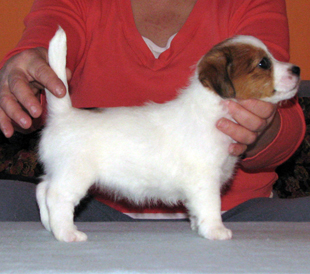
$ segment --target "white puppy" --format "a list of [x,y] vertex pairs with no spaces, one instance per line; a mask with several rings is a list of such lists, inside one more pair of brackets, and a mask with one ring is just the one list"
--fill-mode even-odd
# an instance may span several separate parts
[[[222,117],[231,118],[221,103],[223,100],[235,98],[241,99],[256,98],[273,103],[292,98],[296,93],[299,81],[299,68],[290,64],[275,60],[261,41],[249,36],[238,36],[227,40],[216,46],[199,61],[196,71],[188,87],[181,91],[176,99],[163,104],[150,104],[140,107],[124,107],[104,109],[95,111],[77,109],[72,107],[68,91],[64,98],[58,99],[46,90],[48,105],[48,118],[39,147],[40,158],[44,165],[46,174],[37,189],[37,198],[40,209],[42,223],[59,241],[83,241],[87,239],[86,234],[77,230],[73,222],[74,208],[86,194],[91,185],[96,184],[106,191],[111,191],[117,196],[124,196],[136,203],[142,203],[148,200],[160,200],[171,205],[180,201],[188,208],[192,228],[197,230],[200,235],[209,239],[230,239],[233,233],[223,225],[221,218],[221,206],[220,189],[233,175],[237,158],[228,154],[228,146],[233,140],[215,128],[216,122]],[[66,64],[66,35],[60,28],[50,43],[49,54],[49,63],[62,81],[67,85],[65,68]]]

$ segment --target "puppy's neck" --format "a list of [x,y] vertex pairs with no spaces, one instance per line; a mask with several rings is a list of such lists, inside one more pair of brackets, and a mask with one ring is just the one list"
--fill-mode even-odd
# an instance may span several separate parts
[[211,106],[219,105],[222,100],[223,102],[223,99],[217,94],[208,88],[204,87],[197,78],[193,78],[187,88],[181,91],[181,92],[178,99],[182,101],[182,102],[197,108],[201,108],[203,109],[207,107],[208,109]]

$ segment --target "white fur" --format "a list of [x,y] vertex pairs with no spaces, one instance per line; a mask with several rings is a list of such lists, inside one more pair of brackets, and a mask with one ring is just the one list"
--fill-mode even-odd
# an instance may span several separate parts
[[[195,74],[190,84],[175,100],[162,104],[150,104],[140,107],[127,107],[111,108],[100,111],[83,110],[72,108],[69,95],[61,99],[54,97],[47,90],[49,110],[47,125],[43,132],[39,150],[40,159],[44,164],[46,174],[43,181],[37,188],[37,196],[43,225],[54,234],[59,241],[83,241],[88,238],[84,233],[77,230],[73,223],[74,208],[84,196],[92,184],[96,183],[104,189],[115,192],[117,196],[125,196],[137,203],[160,200],[169,204],[174,204],[180,201],[185,204],[189,212],[193,229],[197,229],[200,235],[209,239],[230,239],[233,233],[223,225],[221,218],[220,188],[232,176],[237,158],[228,154],[228,147],[232,140],[227,136],[216,129],[215,123],[222,117],[230,118],[226,111],[220,103],[223,100],[219,96],[203,87]],[[65,67],[66,44],[64,31],[60,28],[51,42],[49,50],[49,59],[51,66],[66,84]]]

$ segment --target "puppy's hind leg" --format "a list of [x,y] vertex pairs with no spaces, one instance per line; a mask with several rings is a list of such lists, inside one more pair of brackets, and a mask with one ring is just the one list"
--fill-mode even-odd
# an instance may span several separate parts
[[36,191],[36,195],[38,206],[39,206],[40,214],[41,221],[44,227],[49,231],[51,231],[50,225],[49,222],[49,214],[46,202],[46,195],[48,186],[48,182],[47,181],[43,181],[37,186]]
[[91,184],[84,184],[88,181],[83,181],[76,177],[72,180],[68,180],[68,178],[64,181],[60,181],[52,182],[46,194],[47,207],[49,212],[50,224],[51,230],[57,240],[67,242],[86,241],[87,237],[85,233],[78,231],[75,225],[73,220],[74,216],[74,211],[75,207],[85,195],[87,191]]

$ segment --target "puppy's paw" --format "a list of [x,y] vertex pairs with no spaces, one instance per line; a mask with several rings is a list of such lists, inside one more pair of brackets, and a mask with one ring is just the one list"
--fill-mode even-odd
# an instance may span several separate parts
[[201,236],[211,240],[228,240],[232,238],[232,231],[224,226],[222,225],[217,226],[210,227],[207,229],[203,229],[199,228],[198,232]]
[[193,231],[196,231],[198,228],[197,218],[195,216],[191,216],[190,218],[190,222],[191,228]]
[[86,241],[87,239],[87,235],[84,233],[80,231],[76,230],[67,230],[62,232],[58,234],[55,233],[54,235],[57,240],[65,242],[79,242]]
[[50,227],[48,215],[43,217],[41,213],[41,222],[44,227],[46,230],[51,232],[51,227]]

